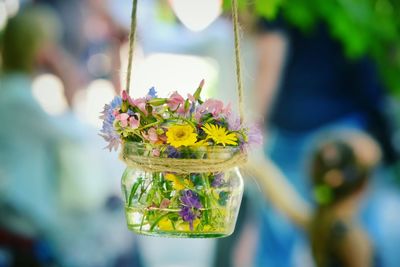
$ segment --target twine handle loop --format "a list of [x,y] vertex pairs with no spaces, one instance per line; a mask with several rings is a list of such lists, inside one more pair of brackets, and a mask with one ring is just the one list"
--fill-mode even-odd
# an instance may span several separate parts
[[[234,36],[235,56],[237,87],[238,98],[240,121],[243,122],[244,120],[244,98],[242,78],[241,69],[240,46],[239,26],[238,17],[238,5],[237,0],[232,0],[232,16]],[[131,78],[133,66],[133,58],[134,54],[136,37],[137,19],[137,6],[138,0],[133,0],[133,5],[131,17],[131,26],[129,38],[129,49],[128,62],[126,82],[126,90],[129,95],[130,90]]]

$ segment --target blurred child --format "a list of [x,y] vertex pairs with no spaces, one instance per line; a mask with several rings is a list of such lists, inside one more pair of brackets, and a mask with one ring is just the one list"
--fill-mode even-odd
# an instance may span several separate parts
[[314,191],[317,202],[317,208],[311,221],[309,234],[313,256],[317,267],[361,267],[378,266],[371,242],[357,220],[357,215],[362,196],[366,190],[367,184],[373,170],[380,158],[380,151],[378,145],[369,137],[361,133],[352,132],[339,134],[318,145],[312,158],[310,174],[314,185]]

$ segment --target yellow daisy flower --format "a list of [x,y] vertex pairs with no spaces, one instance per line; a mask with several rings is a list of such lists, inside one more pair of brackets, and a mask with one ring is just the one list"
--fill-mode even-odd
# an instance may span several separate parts
[[197,141],[197,135],[194,131],[193,127],[189,125],[175,125],[170,127],[166,133],[167,139],[167,143],[177,148],[181,146],[190,146],[196,143]]
[[176,190],[182,190],[186,188],[187,187],[193,187],[193,183],[185,178],[183,181],[180,179],[175,175],[171,173],[168,173],[164,175],[164,177],[165,179],[172,182],[172,187]]
[[237,138],[235,134],[233,133],[229,133],[226,129],[226,128],[220,126],[207,123],[202,128],[204,131],[208,136],[208,138],[211,138],[216,144],[229,145],[237,145]]
[[205,140],[201,140],[197,142],[192,146],[197,147],[208,146],[208,142]]
[[172,222],[167,218],[164,218],[160,220],[158,224],[159,229],[163,231],[170,231],[174,229]]

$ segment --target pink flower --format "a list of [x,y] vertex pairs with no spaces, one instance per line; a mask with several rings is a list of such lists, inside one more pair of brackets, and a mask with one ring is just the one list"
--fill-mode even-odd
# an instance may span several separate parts
[[224,108],[223,108],[221,113],[225,118],[229,118],[232,114],[232,112],[231,103],[230,103]]
[[213,99],[208,99],[201,105],[196,109],[195,115],[195,119],[200,120],[201,116],[206,113],[210,113],[215,117],[221,117],[221,116],[229,113],[230,115],[230,105],[228,105],[224,110],[224,106],[222,101]]
[[147,114],[148,114],[146,109],[147,99],[145,98],[132,99],[127,92],[128,91],[123,90],[122,93],[122,99],[123,101],[127,101],[133,106],[135,106],[147,116]]
[[194,117],[196,121],[200,121],[201,117],[202,117],[204,112],[202,110],[198,109],[196,109],[194,116]]
[[116,117],[120,114],[118,109],[114,109],[113,111],[112,109],[112,113],[114,117]]
[[152,154],[153,156],[158,157],[160,156],[160,150],[158,149],[153,149]]
[[140,114],[136,113],[134,115],[129,118],[129,124],[131,128],[136,129],[140,126]]
[[185,99],[178,93],[176,92],[174,92],[170,97],[167,102],[170,109],[174,111],[175,110],[177,110],[179,106],[184,108]]
[[126,127],[128,126],[128,122],[129,116],[127,113],[120,113],[122,114],[118,114],[116,117],[116,120],[119,121],[120,121],[121,128],[122,127]]
[[154,127],[150,128],[147,132],[147,135],[144,131],[142,134],[144,138],[152,143],[156,143],[159,139],[156,129]]
[[146,111],[146,106],[147,102],[145,98],[140,98],[136,99],[130,99],[130,104],[137,107],[137,108],[147,116],[148,114],[147,109]]
[[196,101],[196,100],[193,95],[189,94],[187,94],[189,100],[193,103],[197,102]]
[[224,106],[222,101],[213,99],[208,99],[204,104],[204,105],[209,112],[215,117],[221,114],[223,110],[223,106]]
[[169,204],[170,206],[171,201],[168,199],[165,198],[161,201],[160,206],[161,209],[168,208]]
[[122,100],[124,101],[128,101],[126,100],[130,99],[130,97],[126,90],[123,90],[122,93]]

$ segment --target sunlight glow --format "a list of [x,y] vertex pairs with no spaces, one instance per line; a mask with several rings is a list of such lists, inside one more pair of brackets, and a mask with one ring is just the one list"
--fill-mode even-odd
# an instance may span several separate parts
[[5,3],[0,1],[0,31],[4,28],[7,22],[7,12],[6,8]]
[[222,11],[222,1],[220,0],[170,0],[170,3],[176,15],[183,24],[188,28],[193,31],[199,31],[203,30],[211,24],[214,20],[218,18]]
[[115,95],[114,86],[110,81],[99,79],[91,82],[86,90],[82,90],[77,93],[74,98],[74,108],[76,113],[80,119],[89,124],[97,128],[100,128],[102,123],[101,119],[99,118],[104,107],[105,103],[110,103]]
[[155,87],[161,97],[166,97],[170,92],[177,91],[184,96],[188,93],[193,93],[203,78],[206,82],[202,96],[207,97],[212,86],[216,84],[218,80],[218,74],[219,70],[217,62],[213,59],[195,56],[172,54],[162,54],[155,53],[148,56],[141,61],[137,61],[132,76],[131,95],[135,97],[140,97],[146,94],[151,87]]
[[15,16],[18,12],[20,8],[20,4],[19,0],[3,0],[7,12],[7,16],[10,17],[11,17]]
[[33,82],[32,88],[34,97],[38,101],[41,106],[48,114],[53,115],[60,115],[67,110],[68,106],[66,99],[64,95],[64,87],[61,81],[57,76],[50,74],[44,74],[37,77]]

